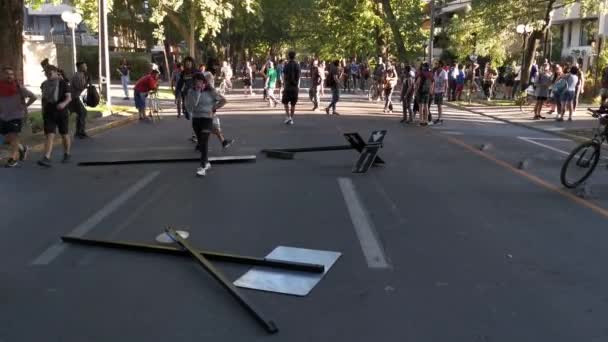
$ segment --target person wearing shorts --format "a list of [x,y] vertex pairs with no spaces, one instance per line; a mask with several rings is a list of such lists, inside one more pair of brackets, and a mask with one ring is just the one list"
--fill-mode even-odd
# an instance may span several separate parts
[[433,123],[435,124],[443,122],[442,117],[442,110],[444,95],[448,92],[448,88],[449,82],[448,74],[444,68],[444,63],[441,61],[439,61],[433,75],[433,99],[437,107],[438,111],[438,115],[437,119]]
[[294,125],[295,104],[296,106],[298,99],[301,71],[300,66],[295,60],[296,53],[293,51],[288,52],[289,62],[284,66],[282,76],[284,89],[283,91],[282,102],[285,108],[286,116],[284,123],[290,125]]
[[564,76],[567,84],[566,91],[562,94],[561,98],[562,108],[562,112],[560,116],[555,120],[559,121],[563,121],[563,116],[565,115],[565,111],[568,110],[569,114],[568,121],[572,121],[573,103],[575,98],[576,86],[579,80],[577,75],[579,70],[577,66],[572,66],[569,71],[569,73]]
[[42,112],[44,131],[46,138],[43,158],[37,162],[39,165],[45,167],[51,167],[51,156],[55,134],[58,131],[62,138],[64,153],[62,162],[66,163],[70,161],[70,156],[71,142],[68,133],[68,120],[69,116],[68,107],[71,101],[71,90],[69,84],[60,76],[58,68],[52,65],[45,67],[45,74],[48,79],[41,84],[42,102]]
[[156,89],[158,87],[159,71],[157,70],[152,70],[148,75],[144,76],[138,80],[134,87],[134,100],[135,106],[138,110],[139,114],[139,119],[143,121],[146,117],[146,100],[149,92]]
[[430,70],[429,64],[425,62],[421,65],[421,69],[416,78],[416,82],[415,86],[416,92],[416,100],[418,104],[420,113],[420,125],[424,127],[428,125],[430,92],[434,85],[432,80],[434,79],[433,74]]
[[549,95],[549,88],[552,82],[552,75],[550,71],[550,66],[548,63],[543,65],[543,68],[538,77],[536,84],[535,95],[537,101],[535,107],[533,120],[546,119],[541,114],[542,108],[544,104],[547,100]]
[[18,165],[18,160],[22,161],[26,159],[28,151],[28,147],[19,143],[19,135],[27,113],[27,108],[37,99],[35,95],[25,88],[20,86],[16,81],[14,70],[10,67],[4,67],[0,81],[0,135],[4,136],[6,141],[10,146],[10,152],[6,167],[14,167]]

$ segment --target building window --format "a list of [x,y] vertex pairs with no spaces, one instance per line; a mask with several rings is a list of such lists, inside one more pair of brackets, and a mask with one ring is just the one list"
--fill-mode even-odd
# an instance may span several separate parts
[[589,46],[594,41],[594,37],[598,30],[598,20],[594,19],[588,20],[582,20],[581,23],[580,39],[579,46]]
[[570,47],[571,46],[572,38],[572,22],[568,22],[567,40],[566,47]]

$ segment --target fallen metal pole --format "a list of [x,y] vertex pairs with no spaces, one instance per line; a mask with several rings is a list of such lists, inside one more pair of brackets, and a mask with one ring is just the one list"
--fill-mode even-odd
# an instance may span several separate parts
[[168,227],[165,230],[173,239],[189,252],[191,256],[195,258],[201,266],[223,286],[241,305],[244,308],[265,328],[268,333],[278,333],[278,328],[272,320],[268,320],[263,317],[246,298],[242,296],[236,287],[204,257],[196,250],[172,228]]
[[[323,273],[325,269],[323,265],[294,262],[247,256],[199,250],[198,253],[211,260],[221,261],[247,265],[269,267],[288,270],[315,273]],[[95,246],[118,249],[145,252],[165,254],[181,256],[187,256],[190,254],[183,249],[169,246],[163,246],[130,242],[91,239],[69,236],[61,236],[62,242],[91,246]]]
[[[169,159],[152,159],[130,160],[101,161],[91,161],[78,163],[78,166],[95,166],[116,165],[139,164],[147,164],[170,163],[193,162],[200,162],[200,158],[171,158]],[[226,164],[235,163],[256,162],[256,155],[246,155],[244,156],[232,156],[210,157],[208,161],[212,164]]]

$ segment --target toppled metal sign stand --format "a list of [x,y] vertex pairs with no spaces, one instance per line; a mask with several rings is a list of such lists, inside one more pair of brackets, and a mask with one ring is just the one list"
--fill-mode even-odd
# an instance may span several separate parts
[[269,149],[262,150],[269,158],[286,159],[294,159],[295,153],[333,151],[348,150],[357,150],[360,154],[360,158],[356,161],[352,171],[354,173],[366,173],[372,165],[381,165],[386,164],[384,160],[378,156],[379,149],[383,147],[383,141],[388,131],[386,130],[373,131],[366,143],[358,133],[345,133],[344,137],[350,143],[347,145],[321,146],[317,147],[297,148]]
[[[78,166],[98,166],[119,165],[142,164],[174,163],[191,162],[200,162],[200,158],[170,158],[166,159],[150,159],[128,160],[99,161],[87,161],[78,163]],[[239,163],[256,162],[256,155],[243,155],[241,156],[227,156],[209,157],[208,160],[211,164],[224,164]]]

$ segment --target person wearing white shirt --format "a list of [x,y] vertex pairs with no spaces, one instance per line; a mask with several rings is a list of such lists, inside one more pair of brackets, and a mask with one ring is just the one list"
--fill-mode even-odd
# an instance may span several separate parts
[[434,84],[433,91],[433,97],[434,101],[437,106],[438,114],[438,118],[434,120],[434,124],[442,123],[442,108],[444,96],[447,92],[448,88],[448,73],[444,69],[444,63],[441,61],[439,61],[433,75]]

